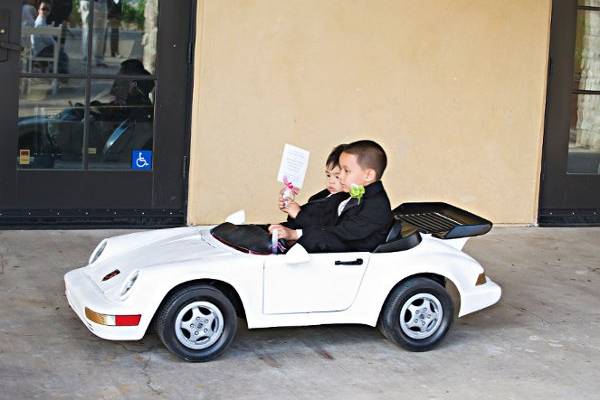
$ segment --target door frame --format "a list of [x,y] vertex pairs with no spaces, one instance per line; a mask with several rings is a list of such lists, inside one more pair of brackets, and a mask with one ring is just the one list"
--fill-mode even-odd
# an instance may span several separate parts
[[[0,157],[0,184],[4,188],[10,187],[10,178],[14,179],[15,191],[6,190],[0,208],[0,229],[42,229],[50,227],[81,228],[135,228],[140,227],[149,228],[185,225],[187,216],[188,175],[191,132],[191,121],[196,13],[197,0],[185,0],[187,7],[159,7],[159,31],[157,57],[155,117],[154,122],[154,165],[162,166],[151,171],[67,170],[39,170],[17,169],[14,157]],[[88,204],[79,205],[76,201],[60,198],[61,206],[40,207],[22,203],[18,197],[25,195],[34,196],[45,189],[57,191],[51,185],[61,184],[66,188],[70,183],[88,180],[94,181],[84,189]],[[16,77],[2,91],[12,95],[0,97],[0,126],[17,125],[20,68],[19,53],[14,51],[9,54],[12,62],[0,63],[0,74],[6,71]],[[13,42],[20,43],[20,30],[21,0],[15,0],[7,5],[3,4],[0,8],[11,6],[12,15],[18,15],[17,23],[10,23],[10,37]],[[187,9],[187,20],[189,29],[181,29],[181,24],[160,23],[170,17],[165,13],[175,13],[182,8]],[[96,199],[103,191],[93,183],[111,181],[111,204],[106,206]],[[12,155],[16,154],[18,137],[15,127],[14,135],[0,135],[0,147],[13,149]],[[27,188],[16,188],[17,179],[26,177],[31,194],[26,193]],[[172,84],[174,77],[181,79],[178,89],[185,87],[184,94],[167,86]],[[61,194],[48,191],[48,201],[55,201]],[[167,107],[178,110],[177,117],[172,119],[172,113],[163,111]],[[173,131],[182,132],[181,137],[173,139],[167,134]],[[167,159],[169,154],[181,154],[181,159]],[[172,59],[181,59],[184,63],[172,63]],[[146,188],[138,194],[132,188]],[[128,190],[130,196],[119,195]]]
[[540,187],[538,222],[540,226],[600,226],[600,175],[581,175],[567,174],[569,134],[572,112],[572,94],[588,94],[573,86],[574,58],[578,6],[575,0],[553,0],[549,58],[547,93]]

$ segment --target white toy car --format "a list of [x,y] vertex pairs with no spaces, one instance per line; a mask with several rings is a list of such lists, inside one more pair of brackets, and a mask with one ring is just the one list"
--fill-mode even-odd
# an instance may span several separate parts
[[385,242],[372,252],[332,253],[309,254],[297,243],[284,255],[271,254],[271,238],[263,226],[225,223],[212,228],[187,227],[149,231],[104,239],[93,252],[87,266],[68,272],[65,276],[66,295],[70,305],[91,332],[100,337],[111,340],[140,340],[152,322],[160,339],[171,352],[188,361],[208,361],[223,353],[236,334],[238,317],[246,318],[249,329],[257,328],[345,323],[377,326],[386,338],[411,351],[428,351],[444,338],[454,318],[453,302],[445,287],[447,280],[455,285],[460,296],[459,317],[487,307],[497,302],[501,295],[501,288],[486,276],[481,265],[461,250],[469,237],[486,233],[492,228],[489,221],[444,203],[406,203],[394,210],[395,222]]

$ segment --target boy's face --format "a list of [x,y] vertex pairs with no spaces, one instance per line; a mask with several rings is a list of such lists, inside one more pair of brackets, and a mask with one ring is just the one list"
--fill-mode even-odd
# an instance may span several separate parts
[[345,192],[349,192],[351,188],[352,184],[366,186],[375,181],[376,175],[375,170],[368,168],[364,169],[358,164],[356,155],[342,152],[339,159],[341,172],[340,173],[340,179],[342,186],[342,190]]
[[337,166],[333,167],[332,165],[327,165],[325,172],[327,179],[327,190],[332,194],[334,194],[342,191],[342,187],[340,179],[340,168]]

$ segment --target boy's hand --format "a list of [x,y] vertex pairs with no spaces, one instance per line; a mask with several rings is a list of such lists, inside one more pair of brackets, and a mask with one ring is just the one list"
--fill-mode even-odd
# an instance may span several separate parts
[[295,219],[298,214],[301,210],[299,204],[294,201],[288,201],[287,207],[284,211],[288,213],[289,216]]
[[294,241],[298,239],[296,231],[297,230],[291,229],[281,225],[275,224],[276,225],[271,225],[267,228],[271,234],[274,230],[278,230],[278,238],[281,239],[285,239],[289,241]]
[[289,215],[293,218],[297,218],[296,217],[301,210],[301,208],[298,203],[292,200],[287,200],[287,206],[286,204],[286,200],[284,200],[280,195],[278,202],[279,209],[283,212],[288,214]]
[[278,205],[279,209],[283,212],[287,212],[286,207],[285,201],[281,195],[280,195],[278,199]]

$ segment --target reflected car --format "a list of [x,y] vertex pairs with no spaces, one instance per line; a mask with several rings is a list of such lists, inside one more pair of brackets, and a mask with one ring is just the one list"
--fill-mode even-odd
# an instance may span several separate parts
[[[103,163],[112,162],[129,163],[131,159],[131,149],[152,150],[153,134],[153,105],[133,107],[95,104],[90,110],[90,119],[88,141],[89,160]],[[56,161],[71,162],[81,162],[82,156],[84,125],[84,110],[82,105],[67,108],[53,116],[35,116],[18,118],[19,149],[29,149],[31,156],[31,161],[28,165],[20,167],[37,168],[53,168]]]
[[[406,203],[393,210],[395,221],[385,241],[372,252],[308,253],[298,242],[282,255],[272,251],[276,246],[264,225],[244,225],[241,217],[213,227],[189,227],[155,230],[103,239],[92,253],[86,266],[68,272],[64,277],[66,294],[70,306],[93,334],[108,340],[141,340],[151,325],[167,349],[183,360],[198,362],[209,361],[222,354],[235,337],[239,318],[245,318],[249,329],[275,327],[332,324],[362,324],[377,327],[388,340],[410,351],[426,351],[441,343],[456,316],[461,317],[495,304],[501,297],[501,288],[486,275],[480,263],[461,250],[469,238],[487,233],[492,225],[489,221],[445,203]],[[449,292],[450,282],[457,290],[460,300],[456,304]]]

